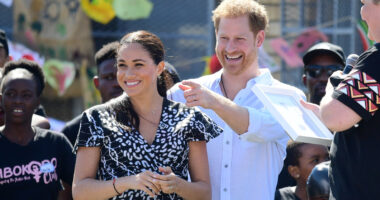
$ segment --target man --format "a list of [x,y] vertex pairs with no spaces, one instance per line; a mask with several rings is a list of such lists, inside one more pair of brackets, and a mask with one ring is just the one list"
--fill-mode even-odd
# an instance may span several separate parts
[[[341,47],[327,42],[322,42],[314,45],[307,50],[303,57],[304,67],[304,73],[302,78],[304,84],[307,88],[309,102],[319,104],[322,98],[325,94],[325,89],[328,81],[328,77],[334,72],[338,70],[342,70],[345,65],[345,58],[343,50]],[[279,176],[277,187],[278,189],[284,187],[297,185],[293,178],[289,175],[288,170],[288,166],[284,166]]]
[[325,94],[325,89],[328,81],[328,77],[334,72],[338,70],[342,70],[345,65],[345,58],[343,50],[341,47],[327,42],[323,42],[314,45],[307,51],[303,57],[304,67],[303,82],[307,88],[309,95],[309,101],[318,105]]
[[197,106],[224,129],[224,133],[209,142],[207,146],[213,200],[224,199],[248,199],[273,200],[278,176],[282,167],[285,154],[286,143],[289,139],[282,127],[275,121],[251,89],[256,83],[294,89],[304,96],[300,90],[274,80],[268,69],[259,69],[258,62],[258,50],[265,38],[265,30],[268,23],[268,18],[264,7],[253,0],[224,0],[213,12],[213,16],[216,38],[216,53],[223,67],[219,72],[193,80],[184,81],[168,91],[168,97],[172,96],[175,101],[185,102],[189,106]]
[[9,49],[6,35],[4,31],[0,29],[0,68],[3,68],[4,64],[8,61],[9,61]]
[[380,24],[378,20],[380,17],[380,0],[362,0],[361,17],[368,25],[368,37],[376,42],[374,46],[360,55],[355,68],[347,75],[342,75],[342,72],[336,72],[332,76],[340,76],[342,80],[339,85],[335,87],[329,83],[326,89],[326,94],[322,99],[320,107],[309,103],[304,105],[315,112],[330,130],[336,131],[330,152],[331,156],[331,162],[329,172],[331,191],[330,199],[378,199],[380,195],[380,191],[378,188],[380,161],[377,157],[380,153],[380,136],[379,132],[380,116],[378,109],[380,105],[379,89],[380,73]]
[[[122,94],[122,90],[118,84],[116,77],[117,68],[115,67],[116,61],[116,51],[118,47],[119,43],[117,42],[114,42],[107,44],[100,49],[95,55],[95,61],[97,68],[97,76],[93,76],[93,81],[96,88],[99,90],[101,97],[103,103]],[[68,122],[62,131],[68,138],[73,146],[74,144],[78,133],[81,117],[81,115],[76,117],[72,120]]]

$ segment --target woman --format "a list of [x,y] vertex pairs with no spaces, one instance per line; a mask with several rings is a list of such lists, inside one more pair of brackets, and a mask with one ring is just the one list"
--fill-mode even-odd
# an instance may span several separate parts
[[50,199],[54,200],[58,199],[71,199],[71,186],[75,160],[70,143],[62,134],[39,128],[31,125],[33,113],[39,104],[39,97],[44,87],[44,77],[40,67],[36,63],[25,60],[11,61],[5,65],[1,85],[1,105],[5,114],[5,123],[0,132],[0,199]]
[[275,196],[275,200],[308,200],[306,184],[310,173],[316,165],[329,159],[329,156],[327,147],[320,145],[304,143],[296,142],[291,141],[287,146],[287,155],[284,162],[287,167],[289,174],[294,178],[296,182],[296,186],[292,187],[287,187],[277,190]]
[[[76,145],[77,151],[77,158],[74,176],[73,189],[74,197],[78,199],[103,199],[107,198],[120,199],[149,199],[153,197],[157,199],[211,199],[206,148],[206,141],[220,134],[221,130],[216,124],[198,110],[167,100],[165,83],[168,75],[162,73],[164,69],[164,53],[163,44],[157,36],[144,30],[126,34],[121,40],[117,55],[117,79],[125,94],[100,106],[96,106],[84,112]],[[189,171],[192,182],[187,182]],[[96,175],[100,180],[95,180]]]

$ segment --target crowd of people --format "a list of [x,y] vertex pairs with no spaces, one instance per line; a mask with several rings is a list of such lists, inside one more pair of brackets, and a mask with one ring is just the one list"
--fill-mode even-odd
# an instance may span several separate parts
[[[94,84],[101,94],[102,103],[88,109],[65,125],[62,133],[49,130],[49,124],[39,99],[45,85],[43,72],[36,62],[25,60],[10,61],[6,34],[0,30],[0,92],[0,199],[211,199],[215,200],[256,199],[262,200],[353,199],[376,199],[380,192],[376,186],[380,176],[377,170],[380,163],[375,157],[380,151],[378,147],[380,137],[377,133],[377,125],[380,121],[378,112],[380,71],[376,67],[380,62],[380,43],[361,54],[353,70],[347,74],[341,73],[346,63],[342,47],[326,42],[315,44],[303,55],[304,73],[302,79],[307,89],[308,97],[298,88],[285,84],[273,78],[269,70],[258,66],[258,50],[264,43],[268,21],[268,17],[265,7],[253,0],[224,0],[214,9],[212,19],[214,24],[216,41],[215,52],[222,69],[210,75],[181,81],[175,68],[165,61],[164,45],[158,36],[148,31],[141,30],[128,33],[119,40],[106,44],[94,54],[98,73],[93,79]],[[300,94],[302,106],[313,111],[334,135],[331,149],[321,145],[291,141],[283,128],[268,111],[251,89],[256,84],[286,88]],[[380,0],[362,0],[361,17],[368,25],[368,37],[376,42],[380,41]]]

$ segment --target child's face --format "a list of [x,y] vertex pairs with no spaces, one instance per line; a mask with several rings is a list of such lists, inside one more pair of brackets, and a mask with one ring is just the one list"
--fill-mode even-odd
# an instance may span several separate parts
[[39,103],[39,99],[37,93],[37,84],[32,75],[30,74],[26,74],[23,70],[15,69],[5,76],[3,82],[2,94],[1,103],[4,110],[6,124],[7,122],[21,124],[26,122],[30,122],[35,109]]
[[300,147],[300,151],[302,152],[302,156],[299,159],[300,180],[302,183],[306,184],[306,181],[314,166],[322,162],[329,160],[329,156],[327,148],[325,146],[312,144],[306,144]]

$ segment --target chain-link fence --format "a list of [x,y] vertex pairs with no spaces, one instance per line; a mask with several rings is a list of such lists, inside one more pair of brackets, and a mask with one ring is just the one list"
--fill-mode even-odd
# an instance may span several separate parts
[[[360,18],[360,1],[354,0],[281,0],[281,15],[282,36],[288,41],[292,41],[302,32],[309,28],[315,28],[326,35],[331,43],[341,46],[347,56],[351,53],[356,53],[358,54],[363,51],[362,45],[356,27],[357,23]],[[301,79],[303,68],[297,68],[293,69],[287,67],[283,61],[282,66],[281,77],[282,81],[296,86],[302,88],[303,86]]]
[[158,35],[164,43],[166,52],[166,60],[173,64],[178,70],[182,78],[190,78],[199,76],[202,74],[205,65],[202,59],[205,56],[210,56],[213,52],[213,25],[211,22],[211,11],[214,6],[213,0],[189,0],[183,1],[162,0],[158,1],[152,1],[154,4],[154,8],[149,18],[139,20],[127,21],[116,19],[105,25],[94,22],[92,23],[93,35],[96,49],[100,48],[102,44],[114,40],[119,40],[125,33],[137,30],[147,30]]

